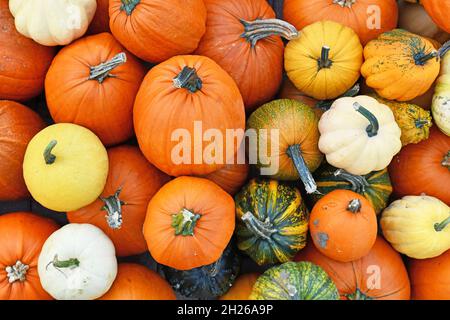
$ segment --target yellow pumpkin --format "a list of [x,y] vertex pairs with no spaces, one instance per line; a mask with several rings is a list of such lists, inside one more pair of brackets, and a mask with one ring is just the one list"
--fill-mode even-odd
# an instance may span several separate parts
[[425,38],[401,29],[397,29],[383,33],[376,39],[369,42],[364,49],[364,55],[365,61],[361,68],[361,73],[366,80],[366,84],[377,92],[382,97],[390,100],[407,101],[411,100],[427,92],[433,84],[439,73],[440,67],[439,58],[443,55],[450,45],[446,44],[437,51],[430,41]]
[[363,54],[362,46],[357,35],[352,29],[335,22],[329,21],[319,21],[304,28],[299,37],[289,42],[285,51],[285,68],[289,78],[298,90],[318,100],[334,99],[343,94],[353,86],[360,76],[360,68],[362,64]]
[[25,154],[23,168],[24,180],[33,198],[46,208],[61,212],[77,210],[95,201],[103,191],[106,181],[109,167],[107,153],[99,138],[88,129],[74,124],[63,123],[50,126],[42,130],[30,141]]
[[439,129],[448,136],[450,136],[450,54],[446,54],[442,59],[441,74],[437,81],[435,89],[435,93],[433,98],[432,107],[432,111],[435,122]]
[[419,259],[425,259],[439,256],[450,248],[450,207],[435,197],[427,196],[406,196],[399,200],[393,202],[389,207],[384,210],[380,221],[382,230],[385,237],[398,252],[405,254],[412,258]]

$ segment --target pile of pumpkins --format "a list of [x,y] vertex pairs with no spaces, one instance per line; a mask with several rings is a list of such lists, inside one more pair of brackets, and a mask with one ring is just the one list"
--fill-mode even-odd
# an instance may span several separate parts
[[[0,216],[0,299],[236,299],[291,300],[450,299],[450,52],[450,0],[397,1],[393,0],[91,0],[0,0],[0,201],[17,201],[31,197],[44,207],[67,216],[69,223],[62,226],[33,212],[12,212]],[[212,141],[194,141],[197,124],[224,137],[229,129],[256,131],[259,143],[247,144],[243,136],[238,136],[231,150]],[[118,258],[134,256],[148,251],[158,264],[157,272],[137,263],[118,263]],[[190,137],[187,149],[179,150],[179,136],[174,140],[173,133],[180,129]],[[226,162],[198,160],[197,153],[227,156]],[[242,259],[251,259],[258,272],[241,273]],[[267,153],[267,159],[250,160],[275,143],[278,149]],[[266,175],[264,170],[276,162],[278,169]],[[246,145],[247,161],[237,161]],[[51,123],[41,117],[48,109]],[[276,138],[262,133],[277,130]]]

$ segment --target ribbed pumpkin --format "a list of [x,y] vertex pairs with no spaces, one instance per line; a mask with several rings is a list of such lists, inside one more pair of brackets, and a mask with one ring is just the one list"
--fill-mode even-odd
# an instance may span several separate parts
[[450,23],[448,19],[448,12],[450,12],[450,1],[446,0],[421,0],[421,3],[424,7],[435,23],[441,28],[450,34]]
[[305,246],[308,227],[308,221],[309,213],[299,192],[296,188],[284,183],[280,183],[275,180],[259,180],[253,179],[235,196],[236,210],[238,221],[236,229],[238,248],[246,253],[259,265],[287,262],[293,258],[297,252]]
[[250,273],[244,274],[239,276],[228,291],[227,293],[220,297],[220,300],[249,300],[249,297],[252,291],[253,287],[257,280],[260,274],[256,273]]
[[366,197],[373,207],[376,213],[379,214],[387,205],[390,196],[392,192],[392,187],[387,168],[380,171],[375,171],[363,176],[352,175],[344,170],[336,168],[326,163],[314,172],[314,177],[317,184],[317,193],[308,195],[309,198],[314,204],[325,195],[335,190],[341,189],[350,190]]
[[432,104],[432,111],[434,120],[439,129],[448,136],[450,136],[450,54],[446,54],[442,60],[441,65],[441,71],[440,76],[437,80]]

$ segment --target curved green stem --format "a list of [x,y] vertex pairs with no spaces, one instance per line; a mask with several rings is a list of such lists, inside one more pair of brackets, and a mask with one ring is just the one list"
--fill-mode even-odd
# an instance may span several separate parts
[[124,11],[126,12],[128,16],[130,16],[135,8],[140,2],[140,0],[121,0],[122,4],[120,8],[120,10]]
[[337,4],[341,6],[342,7],[346,7],[351,8],[352,6],[356,1],[357,0],[333,0],[333,4]]
[[355,110],[365,117],[369,122],[370,123],[368,127],[367,126],[366,131],[369,137],[373,137],[377,135],[378,133],[379,127],[379,123],[376,117],[367,109],[362,106],[357,102],[356,101],[353,105]]
[[354,199],[350,201],[347,207],[347,210],[353,213],[357,213],[360,212],[362,205],[361,201],[358,199]]
[[280,36],[288,40],[291,40],[298,37],[298,32],[296,28],[292,25],[282,20],[276,19],[257,19],[253,21],[247,21],[240,18],[240,22],[243,24],[245,32],[240,36],[250,42],[253,48],[257,43],[260,40],[268,37],[274,35]]
[[56,268],[58,269],[63,268],[74,268],[79,267],[80,263],[78,259],[74,258],[68,259],[69,260],[64,260],[62,261],[58,259],[58,255],[55,255],[54,259],[46,266],[52,265]]
[[56,140],[52,140],[47,146],[45,149],[43,154],[44,158],[45,161],[47,165],[50,165],[54,163],[56,159],[56,156],[51,153],[55,146],[56,146],[57,142]]
[[444,43],[438,51],[437,55],[438,55],[439,58],[442,58],[449,50],[450,52],[450,41],[448,41]]
[[106,219],[108,224],[110,228],[115,229],[120,229],[123,223],[122,216],[122,207],[125,203],[118,198],[122,189],[121,186],[115,193],[115,194],[106,198],[100,197],[100,199],[106,204],[101,209],[107,211]]
[[242,220],[250,231],[254,234],[259,237],[267,240],[271,240],[271,236],[272,234],[277,232],[277,230],[273,228],[271,227],[273,227],[268,218],[263,222],[258,219],[250,212],[246,212],[242,217]]
[[172,215],[172,222],[171,226],[175,229],[175,235],[189,236],[193,236],[195,227],[197,222],[201,217],[201,215],[193,213],[193,212],[185,208],[184,208],[177,214]]
[[434,226],[435,230],[438,232],[439,232],[445,229],[450,223],[450,215],[449,217],[440,223],[436,223]]
[[192,93],[196,92],[202,88],[202,81],[198,76],[196,72],[195,68],[192,68],[185,66],[182,70],[173,80],[173,84],[175,88],[179,88],[179,89],[183,88],[188,90]]
[[113,57],[112,59],[106,62],[100,64],[96,66],[90,67],[90,75],[88,79],[91,80],[95,80],[99,82],[101,85],[106,78],[110,77],[114,77],[114,75],[111,75],[110,72],[117,67],[125,63],[127,60],[126,54],[122,52]]
[[[323,100],[319,101],[316,103],[316,107],[325,111],[329,110],[331,106],[334,102],[337,99],[332,99],[334,100]],[[353,97],[357,95],[360,91],[360,87],[359,83],[356,83],[354,86],[342,95],[339,97]]]
[[448,151],[448,152],[444,157],[443,161],[441,162],[442,166],[447,167],[450,171],[450,151]]
[[318,58],[318,69],[320,70],[324,68],[329,68],[331,67],[333,62],[329,58],[330,47],[326,46],[324,46],[322,47],[321,56],[319,60]]
[[439,59],[441,59],[449,50],[450,52],[450,41],[447,41],[442,45],[440,49],[425,54],[423,50],[421,50],[415,54],[414,53],[414,58],[416,65],[421,65],[421,66],[425,65],[426,62],[434,58]]
[[298,145],[293,145],[288,147],[287,151],[287,155],[291,158],[304,185],[305,189],[308,194],[315,193],[317,190],[317,185],[304,159],[301,150],[300,145],[296,144]]
[[351,184],[352,186],[352,191],[356,192],[360,194],[364,194],[367,186],[368,188],[370,185],[365,178],[365,177],[357,175],[354,175],[348,172],[343,169],[338,169],[332,174],[336,177],[340,177]]

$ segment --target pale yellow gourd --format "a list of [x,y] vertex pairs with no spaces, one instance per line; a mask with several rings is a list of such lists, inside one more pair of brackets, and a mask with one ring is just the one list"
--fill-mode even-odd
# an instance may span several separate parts
[[441,62],[441,71],[440,76],[437,80],[435,90],[435,94],[433,98],[432,107],[432,113],[436,124],[442,132],[449,136],[450,136],[450,53],[447,53],[444,57]]

